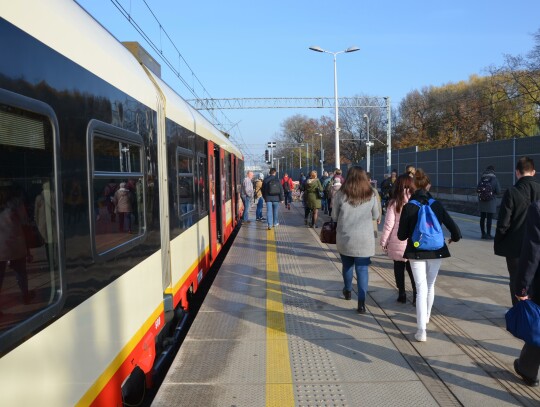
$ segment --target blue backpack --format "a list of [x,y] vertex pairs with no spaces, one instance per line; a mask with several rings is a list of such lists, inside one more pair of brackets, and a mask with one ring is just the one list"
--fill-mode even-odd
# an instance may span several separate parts
[[419,207],[418,218],[412,237],[413,246],[418,249],[423,250],[438,250],[444,246],[444,236],[441,225],[437,217],[431,208],[432,203],[436,201],[433,199],[429,199],[428,204],[422,204],[415,200],[410,200],[409,202]]

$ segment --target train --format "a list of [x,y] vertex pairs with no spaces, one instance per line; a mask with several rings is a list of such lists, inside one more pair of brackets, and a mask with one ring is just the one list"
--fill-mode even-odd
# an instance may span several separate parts
[[215,127],[160,78],[160,65],[137,43],[121,43],[85,10],[73,0],[0,0],[0,406],[137,406],[155,380],[177,339],[190,309],[190,301],[239,224],[241,208],[239,192],[244,166],[243,154],[228,135]]

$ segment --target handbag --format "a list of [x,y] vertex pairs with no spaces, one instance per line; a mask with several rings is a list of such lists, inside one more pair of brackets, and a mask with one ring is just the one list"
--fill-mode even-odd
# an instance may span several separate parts
[[526,300],[517,302],[505,315],[506,323],[506,329],[516,337],[523,340],[528,344],[540,347],[540,306],[531,300]]
[[320,235],[320,239],[322,243],[332,244],[336,244],[336,240],[337,222],[329,221],[328,222],[324,222],[321,228]]

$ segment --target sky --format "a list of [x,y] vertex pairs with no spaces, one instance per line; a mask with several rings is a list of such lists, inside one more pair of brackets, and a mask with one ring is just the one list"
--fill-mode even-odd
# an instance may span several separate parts
[[[177,0],[107,0],[76,0],[87,11],[120,41],[138,41],[161,63],[163,79],[185,99],[194,99],[193,95],[150,47],[117,8],[122,6],[181,73],[200,98],[245,98],[334,97],[334,68],[332,55],[310,51],[309,46],[317,46],[334,53],[354,46],[359,47],[361,51],[337,55],[338,97],[365,95],[375,97],[390,97],[393,108],[411,91],[466,80],[472,75],[486,75],[489,66],[502,66],[505,55],[527,54],[534,46],[533,34],[540,29],[540,0],[454,0],[446,2],[429,0],[389,0],[385,1],[345,0],[275,0],[271,1],[233,0],[182,1]],[[335,117],[332,109],[243,109],[224,111],[226,119],[218,115],[223,130],[229,131],[242,148],[247,161],[262,160],[267,142],[277,140],[284,120],[297,114],[318,118],[324,115]],[[166,37],[171,39],[190,69],[183,63]]]

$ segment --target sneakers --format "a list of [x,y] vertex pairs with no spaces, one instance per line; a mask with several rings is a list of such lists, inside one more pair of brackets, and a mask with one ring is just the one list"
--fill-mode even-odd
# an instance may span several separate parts
[[276,223],[275,222],[274,227],[279,226],[279,223]]
[[268,226],[268,230],[271,230],[273,228],[270,226]]
[[527,386],[534,387],[540,386],[539,385],[539,380],[530,378],[521,373],[519,369],[519,359],[515,359],[514,362],[514,369],[516,373],[520,376]]
[[418,330],[414,336],[416,340],[416,341],[421,342],[426,342],[427,340],[427,334],[425,330]]

